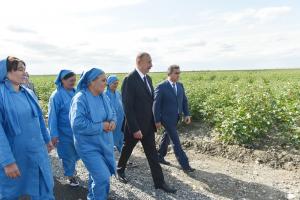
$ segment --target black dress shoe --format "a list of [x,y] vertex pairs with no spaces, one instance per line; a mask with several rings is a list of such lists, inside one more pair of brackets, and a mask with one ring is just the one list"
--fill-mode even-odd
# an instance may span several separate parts
[[159,163],[166,165],[170,165],[170,162],[166,161],[163,157],[159,157]]
[[125,172],[123,172],[117,171],[117,179],[121,182],[125,184],[128,183],[128,180],[125,175]]
[[195,169],[190,167],[182,170],[186,173],[191,173],[195,171]]
[[155,186],[155,189],[160,189],[168,193],[174,193],[172,194],[176,193],[177,190],[173,188],[172,188],[168,185],[165,183],[159,186]]

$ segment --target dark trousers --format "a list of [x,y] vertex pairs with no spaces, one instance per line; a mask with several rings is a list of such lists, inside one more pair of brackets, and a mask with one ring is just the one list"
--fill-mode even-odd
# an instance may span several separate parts
[[[164,178],[163,174],[162,169],[159,163],[157,150],[155,144],[155,139],[154,132],[150,132],[148,133],[143,135],[143,137],[141,141],[147,159],[150,167],[152,176],[154,183],[155,187],[160,186],[164,183]],[[125,137],[125,141],[118,164],[118,171],[120,172],[124,172],[126,167],[127,162],[132,153],[133,150],[139,140],[134,139],[132,135],[126,134]]]
[[167,153],[168,145],[170,144],[170,140],[172,141],[173,145],[174,152],[177,159],[179,163],[183,169],[186,169],[190,167],[187,155],[186,154],[183,150],[180,141],[179,136],[177,132],[176,125],[173,126],[167,125],[163,123],[163,125],[165,129],[163,134],[162,139],[160,143],[158,152],[160,157],[164,158],[165,157]]

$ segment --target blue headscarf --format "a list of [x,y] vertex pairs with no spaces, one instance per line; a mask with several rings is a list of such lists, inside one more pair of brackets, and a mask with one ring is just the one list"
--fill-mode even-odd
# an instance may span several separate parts
[[7,59],[4,59],[0,61],[0,82],[2,82],[6,79],[7,71],[7,65],[6,67],[7,63]]
[[[89,70],[82,73],[81,77],[77,86],[77,91],[82,91],[85,95],[87,99],[89,106],[91,117],[94,123],[102,121],[101,116],[99,114],[97,109],[94,109],[97,107],[92,103],[94,103],[93,98],[92,100],[93,96],[92,93],[88,91],[88,85],[93,81],[99,76],[105,73],[104,72],[104,71],[100,69],[96,68],[93,68]],[[109,106],[107,101],[105,101],[105,98],[102,92],[99,96],[103,101],[105,110],[108,111],[108,106]],[[111,116],[107,117],[110,118],[110,117]]]
[[[10,80],[7,79],[7,59],[0,61],[0,97],[2,98],[5,118],[6,117],[7,117],[9,128],[15,135],[17,135],[21,133],[21,128],[18,119],[18,114],[16,110],[14,105],[12,103],[13,101],[11,97],[11,90],[12,86]],[[39,106],[38,101],[34,94],[31,90],[26,88],[27,87],[20,86],[25,92],[25,94],[27,98],[32,111],[33,116],[37,117],[42,114],[42,112]]]
[[116,75],[110,75],[107,79],[107,85],[108,87],[112,84],[119,80]]
[[106,95],[109,97],[111,106],[112,106],[116,113],[117,119],[117,125],[113,135],[114,140],[114,144],[117,148],[119,152],[121,152],[123,145],[124,135],[122,131],[122,126],[124,118],[124,110],[123,108],[121,95],[118,91],[114,91],[114,92],[110,89],[110,85],[114,84],[115,82],[119,80],[117,76],[115,75],[110,75],[107,79],[107,84],[108,84],[106,92]]
[[64,77],[71,73],[74,73],[70,70],[62,69],[64,70],[61,70],[59,74],[58,74],[56,79],[55,82],[57,89],[57,90],[61,96],[63,101],[64,101],[65,104],[68,104],[70,96],[71,96],[71,98],[73,97],[75,93],[75,89],[71,90],[73,91],[68,91],[63,87],[62,80]]
[[55,83],[57,86],[58,87],[62,86],[62,79],[67,75],[73,72],[71,70],[67,70],[63,69],[65,70],[61,70],[59,74],[58,74],[56,79],[55,82]]
[[106,95],[109,97],[111,104],[116,111],[117,116],[120,116],[120,121],[122,117],[123,119],[124,113],[122,102],[121,94],[117,91],[113,92],[110,88],[110,84],[111,85],[120,79],[115,75],[110,75],[107,79],[107,86]]
[[82,73],[79,81],[77,87],[77,91],[82,90],[87,88],[89,84],[93,81],[99,76],[105,73],[104,72],[104,71],[100,69],[96,68],[91,68],[91,69],[86,71]]

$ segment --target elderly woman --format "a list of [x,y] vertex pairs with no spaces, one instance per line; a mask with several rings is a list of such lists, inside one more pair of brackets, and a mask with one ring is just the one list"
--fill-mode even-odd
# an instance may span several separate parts
[[86,167],[89,173],[89,185],[88,183],[89,190],[87,199],[92,200],[103,200],[108,198],[110,186],[110,178],[112,174],[115,174],[115,165],[113,147],[114,145],[112,132],[115,128],[116,120],[116,116],[110,104],[108,97],[104,93],[106,85],[106,75],[101,69],[93,68],[83,73],[77,87],[77,93],[72,99],[70,111],[70,119],[75,141],[75,147],[79,155]]
[[122,126],[124,119],[124,113],[121,96],[120,92],[117,91],[118,83],[119,85],[119,80],[116,75],[110,75],[107,79],[107,89],[105,93],[109,98],[112,106],[116,113],[117,119],[117,123],[116,128],[113,133],[114,142],[114,146],[116,147],[119,152],[121,152],[123,145],[124,135],[122,131]]
[[50,137],[46,128],[42,113],[36,97],[32,91],[22,86],[24,79],[26,67],[24,62],[14,57],[8,57],[7,59],[0,61],[0,169],[0,199],[17,199],[21,196],[28,195],[34,200],[50,200],[54,199],[53,194],[53,178],[47,150],[50,151],[53,147],[50,140]]
[[64,170],[64,175],[68,177],[70,186],[77,187],[79,184],[75,177],[76,173],[76,162],[78,161],[79,157],[75,149],[72,130],[70,125],[69,114],[71,101],[76,92],[74,88],[76,81],[76,77],[75,73],[69,70],[61,70],[57,77],[55,82],[56,86],[56,90],[52,94],[49,100],[48,113],[49,119],[48,124],[53,145],[57,147],[57,150],[59,157],[62,161],[63,166]]

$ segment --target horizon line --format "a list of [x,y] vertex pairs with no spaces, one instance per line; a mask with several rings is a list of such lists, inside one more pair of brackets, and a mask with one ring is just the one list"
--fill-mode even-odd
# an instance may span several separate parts
[[[284,68],[278,67],[280,68],[265,68],[261,69],[257,68],[255,69],[220,69],[202,70],[181,70],[181,72],[228,72],[232,71],[233,72],[242,71],[246,72],[247,71],[263,71],[280,70],[300,70],[300,67],[292,67]],[[56,74],[31,74],[31,76],[54,76],[58,74]],[[104,72],[107,74],[126,74],[132,72],[130,71],[128,72]],[[154,72],[149,72],[150,74],[153,73],[167,73],[167,71],[152,71]],[[79,75],[81,74],[77,74],[75,75]]]

